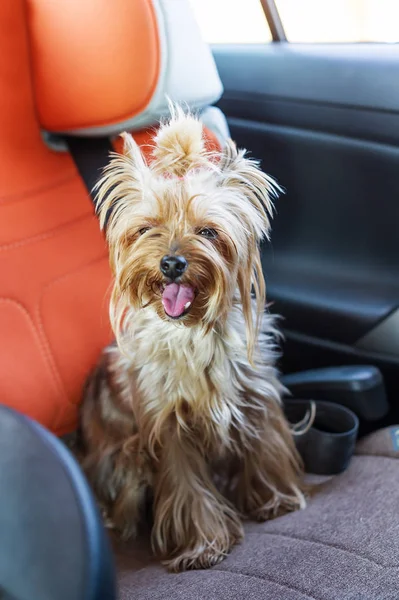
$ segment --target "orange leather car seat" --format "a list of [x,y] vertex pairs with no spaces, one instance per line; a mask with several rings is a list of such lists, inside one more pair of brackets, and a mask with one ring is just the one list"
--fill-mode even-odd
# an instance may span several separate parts
[[[72,0],[56,2],[49,0],[1,0],[0,7],[1,36],[0,41],[0,327],[2,342],[0,352],[0,401],[32,417],[61,436],[76,426],[77,410],[84,381],[101,350],[112,339],[108,319],[108,292],[111,284],[106,247],[89,196],[69,154],[51,149],[44,141],[46,132],[74,135],[115,135],[126,128],[133,129],[138,141],[147,145],[151,134],[146,130],[164,113],[162,91],[165,81],[180,82],[179,78],[173,79],[173,47],[168,46],[168,65],[165,57],[168,38],[168,10],[174,10],[170,1],[130,0]],[[215,69],[207,79],[205,97],[184,98],[179,90],[176,100],[185,99],[199,109],[220,97],[221,86]],[[218,139],[210,133],[213,145]]]

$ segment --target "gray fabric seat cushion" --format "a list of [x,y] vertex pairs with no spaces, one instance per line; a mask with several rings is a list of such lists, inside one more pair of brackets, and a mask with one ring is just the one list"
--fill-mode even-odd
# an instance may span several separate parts
[[172,575],[150,557],[147,549],[136,544],[119,545],[118,550],[120,600],[162,600],[166,599],[221,600],[255,599],[280,600],[399,600],[399,469],[398,452],[393,450],[390,431],[384,430],[363,441],[346,472],[319,485],[306,510],[284,516],[263,524],[247,523],[245,540],[219,565],[210,570],[189,572]]

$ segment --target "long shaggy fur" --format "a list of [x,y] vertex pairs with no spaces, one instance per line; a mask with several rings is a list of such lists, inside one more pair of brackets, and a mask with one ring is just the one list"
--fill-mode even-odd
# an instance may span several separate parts
[[[279,190],[274,181],[230,141],[220,155],[206,153],[201,123],[177,108],[170,122],[162,125],[156,138],[152,164],[146,164],[131,136],[125,134],[125,149],[122,155],[114,155],[98,186],[99,219],[106,231],[114,280],[110,313],[117,344],[107,348],[88,382],[82,408],[81,427],[84,456],[83,465],[110,523],[126,538],[134,534],[140,521],[147,492],[153,494],[153,547],[172,570],[208,567],[222,560],[243,534],[241,518],[267,519],[283,511],[304,507],[305,503],[300,487],[301,464],[279,402],[281,390],[274,366],[274,325],[271,317],[265,313],[265,288],[259,253],[259,242],[268,235],[272,196]],[[161,257],[173,254],[184,256],[189,265],[180,282],[196,289],[196,296],[189,311],[176,321],[167,316],[161,299],[166,280],[160,269]],[[212,240],[201,235],[205,228],[216,233]]]

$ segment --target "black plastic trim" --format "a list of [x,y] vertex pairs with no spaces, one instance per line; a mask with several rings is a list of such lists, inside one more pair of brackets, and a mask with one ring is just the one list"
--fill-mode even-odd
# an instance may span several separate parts
[[318,398],[342,405],[353,411],[358,417],[367,421],[376,421],[385,417],[389,409],[382,375],[379,369],[370,365],[343,366],[339,366],[296,372],[283,377],[282,381],[295,398],[307,399],[312,398]]

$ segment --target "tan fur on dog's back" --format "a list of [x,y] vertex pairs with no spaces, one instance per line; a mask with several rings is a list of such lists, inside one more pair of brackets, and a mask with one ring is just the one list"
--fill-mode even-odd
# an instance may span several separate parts
[[[126,135],[124,155],[114,157],[98,187],[100,221],[105,226],[115,280],[109,311],[118,346],[106,350],[102,361],[89,382],[82,412],[82,439],[85,450],[84,467],[109,518],[125,537],[135,531],[147,487],[154,492],[153,546],[173,570],[207,567],[220,561],[243,535],[241,515],[262,520],[280,512],[305,506],[300,486],[301,464],[280,405],[280,387],[275,369],[273,318],[264,314],[265,290],[258,243],[269,234],[270,196],[278,189],[275,183],[230,142],[219,155],[205,153],[200,121],[177,109],[171,122],[163,125],[155,141],[154,162],[147,166],[134,142]],[[159,264],[162,256],[178,253],[186,258],[188,266],[181,283],[196,291],[188,312],[175,322],[166,315],[161,299],[165,283]],[[201,235],[204,230],[216,233],[208,238]],[[215,485],[215,476],[225,484]]]

